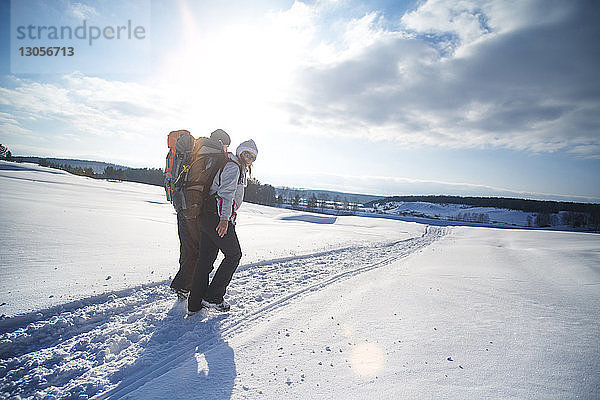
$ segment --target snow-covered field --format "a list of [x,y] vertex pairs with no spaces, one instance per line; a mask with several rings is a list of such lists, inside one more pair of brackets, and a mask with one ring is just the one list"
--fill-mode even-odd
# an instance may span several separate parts
[[[63,171],[30,164],[19,164],[0,161],[0,217],[2,252],[0,263],[1,284],[0,314],[13,315],[48,307],[106,292],[166,280],[177,272],[179,252],[175,212],[167,201],[162,188],[138,183],[99,180],[71,175]],[[399,225],[396,221],[372,221],[357,217],[330,217],[246,204],[242,209],[237,231],[243,246],[242,268],[274,260],[359,246],[363,247],[375,242],[400,240],[420,235],[425,227],[414,224]]]
[[400,215],[442,219],[442,220],[461,221],[501,225],[499,226],[525,227],[532,226],[535,219],[536,213],[490,207],[479,207],[457,204],[439,204],[424,202],[388,202],[384,206],[380,206],[368,211],[375,212],[379,212],[388,215]]
[[600,395],[600,238],[597,234],[462,227],[438,227],[385,219],[323,216],[245,204],[240,211],[238,229],[244,255],[227,294],[233,310],[225,314],[205,311],[185,319],[185,303],[176,301],[168,289],[169,277],[177,271],[178,245],[174,215],[160,188],[131,183],[109,182],[83,178],[36,166],[1,163],[0,168],[1,271],[0,372],[0,398],[97,398],[160,399],[291,398],[598,399]]

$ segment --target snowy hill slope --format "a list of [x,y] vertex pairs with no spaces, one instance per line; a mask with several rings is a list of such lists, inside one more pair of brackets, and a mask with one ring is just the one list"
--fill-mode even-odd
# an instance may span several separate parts
[[[82,290],[77,301],[37,306],[34,311],[0,321],[0,398],[218,399],[345,398],[535,399],[598,398],[600,394],[598,334],[600,330],[600,236],[567,232],[528,231],[462,227],[434,227],[397,221],[355,217],[339,218],[244,205],[239,224],[244,257],[227,293],[233,309],[225,314],[204,311],[186,319],[184,302],[177,302],[168,290],[168,280],[157,275],[168,273],[174,265],[158,265],[155,274],[130,274],[127,282],[104,278],[93,265],[106,253],[124,251],[95,233],[79,238],[73,262],[86,261],[92,289],[104,292],[95,296]],[[147,209],[144,201],[162,201],[159,192],[147,192],[143,185],[118,186],[71,176],[50,178],[45,171],[22,171],[18,177],[0,169],[1,183],[15,189],[12,198],[3,192],[2,203],[18,206],[31,191],[37,194],[42,208],[55,211],[73,194],[97,202],[90,218],[99,226],[113,212],[108,197],[118,197],[131,223],[149,219],[161,226],[173,217],[168,205]],[[3,264],[2,273],[35,285],[31,272],[44,271],[44,262],[29,263],[23,254],[19,264]],[[59,248],[51,235],[38,235],[9,224],[17,235],[30,233],[46,257]],[[58,296],[71,277],[46,270]],[[137,233],[150,244],[166,232],[158,228]],[[89,231],[77,226],[77,219],[51,220],[82,234]],[[142,245],[136,252],[147,251],[157,259],[166,250]],[[148,260],[130,254],[129,263],[138,270]],[[83,215],[88,203],[74,201],[71,206]],[[32,204],[26,212],[48,223]],[[43,223],[45,231],[54,225]],[[44,179],[52,183],[31,182]]]
[[[166,202],[163,190],[159,187],[129,182],[99,180],[72,175],[62,171],[30,164],[19,164],[0,161],[0,226],[7,227],[0,232],[1,253],[0,314],[12,315],[48,307],[118,289],[167,280],[177,272],[179,252],[175,214],[172,206]],[[311,223],[311,214],[244,204],[240,210],[238,229],[244,255],[241,262],[241,268],[271,260],[368,244],[372,241],[393,241],[420,235],[424,228],[416,224],[400,224],[394,221],[376,223],[356,217],[340,217],[325,225]]]
[[394,215],[409,215],[443,219],[443,220],[477,222],[490,224],[498,224],[507,226],[524,227],[532,226],[536,214],[517,210],[512,210],[489,207],[477,207],[458,204],[439,204],[424,202],[389,202],[384,206],[376,207],[373,211]]
[[[598,224],[599,212],[598,205],[593,204],[573,203],[543,202],[531,200],[505,199],[485,199],[480,201],[476,198],[466,198],[472,200],[472,204],[487,203],[493,206],[482,206],[447,202],[443,203],[435,203],[424,201],[406,201],[382,200],[363,208],[359,215],[384,217],[414,222],[430,223],[459,226],[481,226],[515,228],[546,228],[556,230],[598,232]],[[516,207],[516,209],[502,208],[493,205],[500,204]],[[529,211],[522,211],[523,207],[528,207]],[[437,199],[437,201],[445,201],[446,199]]]

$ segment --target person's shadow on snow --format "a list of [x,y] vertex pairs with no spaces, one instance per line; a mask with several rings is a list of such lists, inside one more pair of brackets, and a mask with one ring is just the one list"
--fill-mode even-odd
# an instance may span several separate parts
[[112,379],[121,380],[117,387],[100,397],[105,398],[186,399],[214,399],[218,400],[231,398],[237,372],[233,350],[223,338],[221,329],[223,321],[227,318],[227,314],[219,314],[215,312],[203,311],[185,319],[185,302],[175,303],[164,319],[158,323],[151,338],[145,346],[144,353],[130,366],[115,374]]
[[[233,350],[223,338],[220,329],[222,320],[226,318],[226,314],[214,315],[208,314],[208,318],[202,322],[198,322],[198,326],[206,333],[206,337],[199,337],[198,343],[194,353],[194,359],[196,363],[192,368],[192,372],[197,372],[193,379],[189,379],[186,383],[191,385],[190,390],[191,398],[206,399],[213,399],[218,400],[231,398],[232,392],[237,374]],[[193,322],[193,318],[200,316],[195,316],[189,319]]]

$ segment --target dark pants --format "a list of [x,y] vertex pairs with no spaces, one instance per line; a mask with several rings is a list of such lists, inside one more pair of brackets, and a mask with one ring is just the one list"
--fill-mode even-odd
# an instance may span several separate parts
[[180,243],[180,254],[179,263],[180,267],[170,286],[171,288],[178,289],[191,290],[192,284],[197,262],[199,251],[199,242],[201,233],[198,224],[197,218],[190,218],[184,210],[177,213],[178,232]]
[[[223,301],[223,297],[242,256],[241,250],[234,224],[229,222],[227,233],[220,238],[215,230],[219,222],[219,217],[214,210],[210,210],[200,216],[200,225],[201,233],[199,249],[199,255],[190,296],[188,300],[188,310],[193,311],[200,309],[202,299],[212,303],[219,303]],[[213,265],[219,250],[223,252],[224,258],[214,275],[209,285],[209,275],[213,269]]]

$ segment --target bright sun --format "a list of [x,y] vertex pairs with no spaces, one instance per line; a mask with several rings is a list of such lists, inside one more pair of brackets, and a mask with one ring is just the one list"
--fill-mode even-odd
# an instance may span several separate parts
[[265,125],[277,126],[288,119],[278,107],[290,97],[294,84],[294,71],[302,61],[309,35],[295,23],[289,23],[289,16],[282,14],[268,14],[258,21],[240,18],[222,25],[206,27],[192,12],[186,1],[182,0],[180,4],[184,35],[165,62],[156,80],[175,104],[185,104],[182,114],[187,114],[187,120],[197,121],[200,126],[215,121],[243,121],[244,127],[265,130]]

